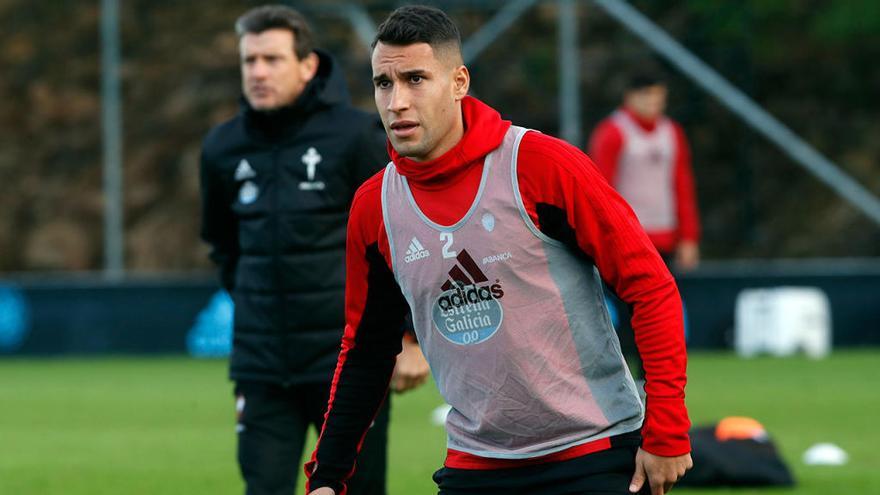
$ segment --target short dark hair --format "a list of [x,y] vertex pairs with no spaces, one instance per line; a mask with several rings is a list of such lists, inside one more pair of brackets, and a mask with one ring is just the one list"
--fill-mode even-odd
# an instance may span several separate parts
[[666,84],[665,78],[656,71],[639,71],[630,75],[626,85],[626,91],[636,91],[654,86],[665,86]]
[[381,24],[371,46],[374,49],[379,42],[391,45],[408,45],[418,43],[426,43],[433,48],[442,47],[454,48],[460,55],[461,49],[461,37],[459,29],[448,15],[441,10],[433,7],[418,5],[401,6],[392,12]]
[[293,32],[295,53],[301,61],[314,51],[314,40],[311,28],[304,16],[297,11],[284,5],[265,5],[251,9],[237,19],[235,25],[236,34],[240,37],[249,34],[258,34],[271,29],[283,29]]

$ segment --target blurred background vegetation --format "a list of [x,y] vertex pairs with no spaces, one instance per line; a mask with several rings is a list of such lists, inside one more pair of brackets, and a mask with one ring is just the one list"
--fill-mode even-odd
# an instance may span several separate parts
[[[99,2],[0,0],[0,221],[0,272],[101,269],[102,229]],[[198,161],[201,139],[210,127],[234,115],[240,91],[233,20],[242,12],[257,3],[226,0],[189,2],[126,0],[121,5],[126,267],[135,271],[187,271],[209,268],[205,248],[199,241]],[[880,195],[880,102],[880,3],[875,0],[820,1],[816,0],[637,0],[634,5],[874,193]],[[704,230],[703,251],[708,259],[787,257],[880,256],[880,229],[651,53],[649,49],[589,2],[579,2],[582,134],[585,140],[594,125],[616,107],[627,72],[646,64],[665,68],[671,87],[670,114],[682,122],[692,142],[697,189]],[[473,92],[518,123],[556,135],[558,124],[557,12],[554,1],[536,5],[472,64]],[[345,68],[356,105],[372,111],[369,54],[346,21],[333,13],[332,2],[289,2],[311,17],[321,45],[334,53]],[[489,20],[503,2],[486,2],[479,9],[464,2],[430,2],[445,8],[460,23],[465,38]],[[401,2],[362,1],[376,23]]]

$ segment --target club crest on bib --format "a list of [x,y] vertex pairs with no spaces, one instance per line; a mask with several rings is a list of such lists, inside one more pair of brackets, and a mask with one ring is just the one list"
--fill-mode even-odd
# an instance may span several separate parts
[[483,214],[481,219],[481,223],[484,229],[488,232],[492,232],[495,227],[495,216],[491,213],[487,212]]
[[499,301],[504,295],[500,281],[490,282],[484,273],[466,250],[461,250],[456,257],[457,262],[449,272],[449,277],[440,288],[441,292],[432,306],[432,318],[435,326],[441,335],[451,342],[460,345],[473,345],[486,341],[497,332],[503,319],[503,309]]

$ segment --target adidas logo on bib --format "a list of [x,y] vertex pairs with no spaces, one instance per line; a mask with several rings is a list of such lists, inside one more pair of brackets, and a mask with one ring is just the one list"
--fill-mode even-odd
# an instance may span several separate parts
[[456,264],[448,271],[448,277],[440,287],[440,293],[432,306],[432,317],[435,325],[440,334],[452,343],[460,345],[473,345],[481,343],[492,337],[499,329],[503,320],[503,308],[499,301],[505,296],[500,279],[492,283],[467,251],[462,249],[456,257]]
[[417,238],[413,237],[409,245],[405,255],[404,260],[407,264],[417,260],[429,257],[431,253],[426,249],[423,246]]

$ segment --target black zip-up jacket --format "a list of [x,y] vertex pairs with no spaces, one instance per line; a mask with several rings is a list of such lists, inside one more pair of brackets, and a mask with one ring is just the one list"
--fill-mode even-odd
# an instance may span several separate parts
[[345,232],[351,200],[358,186],[388,162],[384,133],[377,117],[351,107],[344,79],[337,65],[327,53],[318,52],[320,59],[318,73],[293,105],[271,112],[257,112],[242,99],[242,110],[236,117],[212,129],[203,142],[201,166],[202,208],[202,238],[213,247],[210,256],[219,266],[221,283],[232,295],[235,304],[233,345],[229,374],[234,381],[251,380],[288,384],[331,380],[343,330]]

